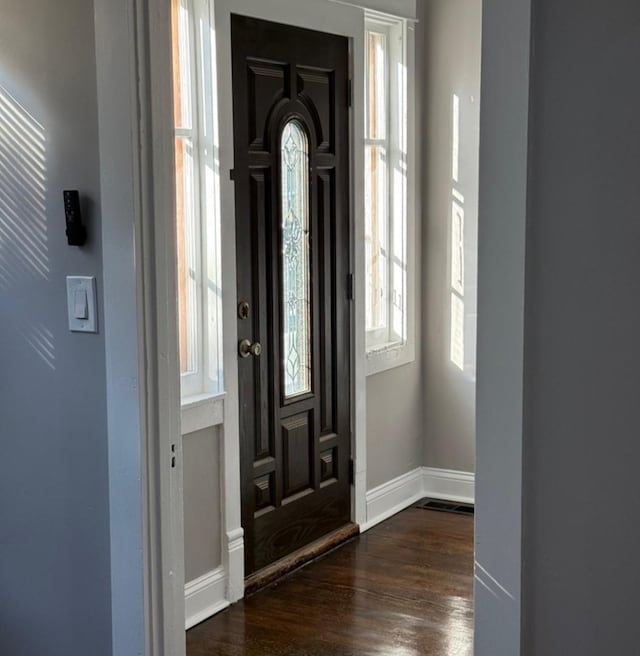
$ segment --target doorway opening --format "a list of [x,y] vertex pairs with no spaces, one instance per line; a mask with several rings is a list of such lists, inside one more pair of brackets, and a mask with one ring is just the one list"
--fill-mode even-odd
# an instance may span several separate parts
[[[416,152],[425,150],[413,126],[423,93],[415,90],[415,69],[405,53],[415,46],[415,22],[327,1],[324,13],[292,3],[278,10],[255,2],[218,0],[214,5],[194,0],[174,0],[174,40],[187,42],[188,54],[173,62],[179,84],[191,83],[191,93],[174,95],[183,117],[190,111],[191,124],[176,126],[178,197],[192,223],[180,219],[178,244],[187,263],[180,266],[181,360],[205,358],[197,377],[183,367],[183,380],[197,385],[183,401],[186,591],[188,627],[242,597],[246,578],[312,541],[350,523],[368,529],[425,496],[473,501],[473,464],[446,468],[425,465],[423,419],[433,420],[421,397],[423,372],[433,354],[422,345],[424,318],[433,314],[421,304],[421,259],[429,247],[444,255],[446,307],[437,309],[446,324],[446,375],[474,387],[473,331],[474,245],[465,239],[473,222],[474,188],[465,179],[467,125],[461,122],[474,98],[447,91],[446,125],[448,148],[444,243],[435,244],[428,225],[419,225],[422,179],[417,180]],[[207,332],[225,337],[208,353]],[[198,479],[206,471],[220,474],[205,484]],[[200,88],[203,70],[215,89]],[[209,323],[191,328],[184,317]],[[213,209],[201,200],[212,190]]]

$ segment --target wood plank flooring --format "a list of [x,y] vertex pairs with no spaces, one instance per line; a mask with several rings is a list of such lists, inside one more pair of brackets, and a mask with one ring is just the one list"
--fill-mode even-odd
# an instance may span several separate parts
[[187,656],[472,656],[473,517],[414,508],[410,508],[268,588],[257,593],[187,632]]

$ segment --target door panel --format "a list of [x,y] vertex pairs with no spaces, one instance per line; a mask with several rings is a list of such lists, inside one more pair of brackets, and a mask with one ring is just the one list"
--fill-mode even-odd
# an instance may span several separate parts
[[239,360],[242,503],[247,575],[349,522],[350,401],[349,304],[346,279],[349,271],[348,43],[345,38],[232,15],[234,121],[238,302],[238,336],[245,341]]

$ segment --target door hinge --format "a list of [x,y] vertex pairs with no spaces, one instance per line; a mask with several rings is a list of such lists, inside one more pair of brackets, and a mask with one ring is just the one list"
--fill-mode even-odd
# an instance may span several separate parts
[[354,486],[355,482],[355,469],[354,460],[351,458],[349,461],[349,484]]
[[175,468],[176,466],[176,454],[175,456],[176,450],[176,445],[172,443],[171,448],[171,468]]
[[353,82],[350,78],[347,83],[347,105],[350,109],[353,105],[353,92],[354,94],[353,86]]
[[234,181],[235,179],[235,168],[234,170],[233,168],[229,170],[229,174],[230,180]]
[[347,299],[350,300],[354,300],[354,277],[352,273],[351,273],[347,275]]

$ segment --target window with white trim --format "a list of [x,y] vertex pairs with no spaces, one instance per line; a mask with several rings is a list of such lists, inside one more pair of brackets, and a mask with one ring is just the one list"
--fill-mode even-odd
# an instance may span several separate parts
[[372,359],[387,351],[400,349],[407,344],[409,307],[407,241],[408,210],[407,195],[407,103],[407,72],[406,21],[376,14],[367,14],[365,34],[365,230],[366,294],[366,345],[368,357]]
[[221,310],[219,236],[220,228],[216,98],[214,55],[215,47],[208,0],[171,0],[172,15],[173,75],[175,141],[177,260],[179,351],[182,398],[222,392]]

